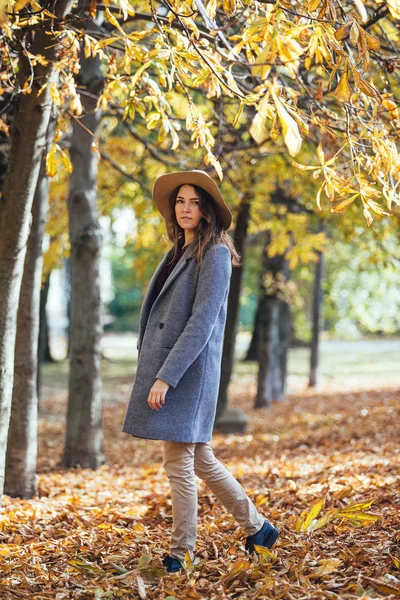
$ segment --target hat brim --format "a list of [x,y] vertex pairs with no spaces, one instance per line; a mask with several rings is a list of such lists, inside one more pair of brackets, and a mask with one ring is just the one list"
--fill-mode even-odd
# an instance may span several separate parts
[[190,171],[183,171],[164,174],[158,177],[153,187],[152,194],[153,199],[163,217],[167,219],[168,213],[168,202],[171,194],[177,187],[185,184],[190,185],[196,185],[201,187],[209,193],[216,203],[216,209],[219,220],[226,231],[231,226],[232,220],[232,214],[225,202],[219,189],[211,177],[206,172],[199,170],[194,170]]

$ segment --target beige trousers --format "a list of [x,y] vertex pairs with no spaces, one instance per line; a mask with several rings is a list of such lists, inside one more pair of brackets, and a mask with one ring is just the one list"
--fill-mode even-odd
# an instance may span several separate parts
[[170,483],[171,491],[173,521],[170,548],[170,556],[183,560],[187,549],[193,561],[196,542],[198,506],[196,475],[204,481],[216,497],[233,516],[245,531],[246,535],[251,535],[258,532],[262,527],[266,519],[260,514],[239,483],[214,455],[210,443],[185,443],[169,441],[164,441],[163,448],[163,465]]

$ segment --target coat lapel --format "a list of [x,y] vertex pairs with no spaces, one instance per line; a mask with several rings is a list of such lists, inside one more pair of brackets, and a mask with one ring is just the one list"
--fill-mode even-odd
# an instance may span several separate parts
[[143,302],[140,324],[141,335],[143,335],[145,326],[147,322],[150,312],[153,306],[164,293],[185,267],[188,260],[194,255],[195,247],[191,243],[166,280],[158,296],[154,299],[156,291],[156,282],[159,274],[164,266],[173,256],[173,249],[170,249],[163,258],[157,267],[151,279],[146,293]]

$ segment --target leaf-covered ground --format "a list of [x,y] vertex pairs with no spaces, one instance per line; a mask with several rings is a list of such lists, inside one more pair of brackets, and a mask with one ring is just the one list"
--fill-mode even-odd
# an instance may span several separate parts
[[263,513],[281,529],[282,534],[272,552],[249,557],[244,551],[244,532],[199,479],[199,526],[195,560],[183,574],[166,574],[160,559],[168,552],[171,510],[168,482],[162,467],[162,442],[135,439],[120,432],[126,403],[119,401],[122,389],[126,392],[127,380],[114,381],[116,400],[103,408],[106,451],[109,464],[97,470],[64,470],[57,465],[62,455],[64,430],[65,392],[54,390],[42,400],[39,447],[39,497],[28,501],[5,497],[0,520],[0,598],[63,599],[118,598],[196,599],[253,598],[315,599],[396,598],[400,598],[400,451],[399,438],[400,406],[398,389],[349,393],[297,394],[270,409],[252,410],[253,384],[235,385],[231,393],[232,405],[241,406],[250,417],[247,435],[214,435],[212,443],[215,454],[234,474]]

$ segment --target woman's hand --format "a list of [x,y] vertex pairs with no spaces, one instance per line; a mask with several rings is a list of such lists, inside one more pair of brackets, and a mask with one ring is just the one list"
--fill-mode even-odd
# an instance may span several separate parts
[[159,410],[165,402],[165,395],[169,388],[169,384],[158,378],[153,385],[150,391],[148,398],[148,403],[150,407],[154,410]]

